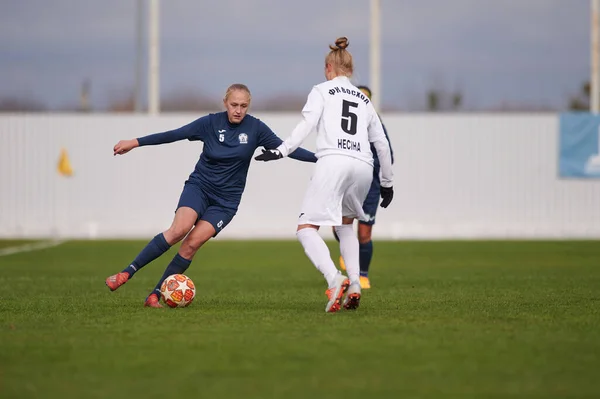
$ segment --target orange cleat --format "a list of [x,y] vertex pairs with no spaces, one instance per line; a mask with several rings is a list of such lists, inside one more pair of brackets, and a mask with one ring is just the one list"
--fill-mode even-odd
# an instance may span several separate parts
[[360,284],[355,283],[351,284],[347,291],[347,295],[344,301],[343,305],[344,309],[349,310],[354,310],[358,308],[360,304],[361,294],[361,288]]
[[337,274],[335,283],[334,287],[327,289],[325,292],[329,300],[326,306],[325,312],[332,313],[339,311],[341,307],[341,301],[344,294],[348,288],[350,283],[348,278],[344,276],[340,273]]
[[129,274],[125,272],[120,272],[120,273],[110,276],[105,280],[105,282],[108,287],[111,291],[114,291],[127,282],[129,278]]
[[369,278],[364,276],[360,276],[359,280],[361,288],[364,289],[370,289],[371,287]]
[[160,303],[159,298],[157,294],[154,293],[149,295],[145,301],[144,306],[145,307],[157,308],[161,308],[163,307]]

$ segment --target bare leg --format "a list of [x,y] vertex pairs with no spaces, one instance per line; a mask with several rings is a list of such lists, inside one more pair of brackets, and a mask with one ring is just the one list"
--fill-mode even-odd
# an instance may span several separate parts
[[195,254],[199,248],[215,234],[215,229],[210,223],[200,219],[192,230],[185,238],[182,243],[178,252],[169,264],[151,294],[155,294],[160,298],[160,288],[164,280],[171,275],[176,274],[182,274],[188,269]]
[[108,277],[105,282],[111,291],[118,289],[121,285],[125,284],[136,272],[169,250],[172,245],[180,241],[192,228],[197,218],[197,214],[193,209],[186,207],[182,207],[177,210],[173,221],[169,229],[164,232],[157,235],[145,246],[131,263],[121,272]]

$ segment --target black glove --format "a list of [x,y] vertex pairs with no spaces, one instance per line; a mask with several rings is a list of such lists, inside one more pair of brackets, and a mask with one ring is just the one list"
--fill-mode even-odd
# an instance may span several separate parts
[[393,187],[381,187],[380,189],[380,193],[381,197],[383,200],[380,205],[381,207],[385,208],[389,207],[388,206],[391,202],[393,198]]
[[279,159],[283,158],[282,154],[276,149],[266,150],[267,149],[262,149],[262,154],[258,155],[254,159],[258,161],[270,161]]

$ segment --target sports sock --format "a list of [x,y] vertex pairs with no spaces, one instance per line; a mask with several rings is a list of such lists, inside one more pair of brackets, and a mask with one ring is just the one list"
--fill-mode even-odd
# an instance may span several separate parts
[[373,244],[371,240],[366,243],[360,243],[360,275],[364,277],[368,277],[369,268],[373,254]]
[[331,258],[329,249],[317,230],[313,228],[305,228],[298,231],[296,234],[307,256],[318,270],[322,273],[326,280],[329,288],[333,287],[338,271]]
[[150,295],[155,294],[160,297],[160,290],[161,286],[165,279],[171,275],[176,274],[183,274],[187,270],[191,263],[191,260],[185,259],[178,252],[174,257],[165,270],[161,278]]
[[346,225],[336,226],[335,229],[340,240],[340,252],[344,260],[346,266],[346,270],[351,283],[359,283],[359,274],[360,270],[359,265],[359,243],[355,233],[351,224]]
[[130,278],[139,270],[146,265],[160,256],[171,247],[167,242],[162,232],[153,238],[142,250],[126,269],[122,271],[128,273]]

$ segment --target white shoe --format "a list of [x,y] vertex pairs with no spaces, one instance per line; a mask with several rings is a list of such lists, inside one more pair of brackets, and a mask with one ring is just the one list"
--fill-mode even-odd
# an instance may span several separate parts
[[341,301],[344,294],[347,290],[349,285],[349,279],[345,276],[340,273],[335,277],[335,284],[333,287],[326,290],[326,294],[329,300],[324,311],[329,312],[335,312],[341,309]]
[[358,308],[360,304],[361,294],[361,285],[358,283],[353,283],[348,288],[346,297],[344,301],[343,306],[346,310],[353,310]]

